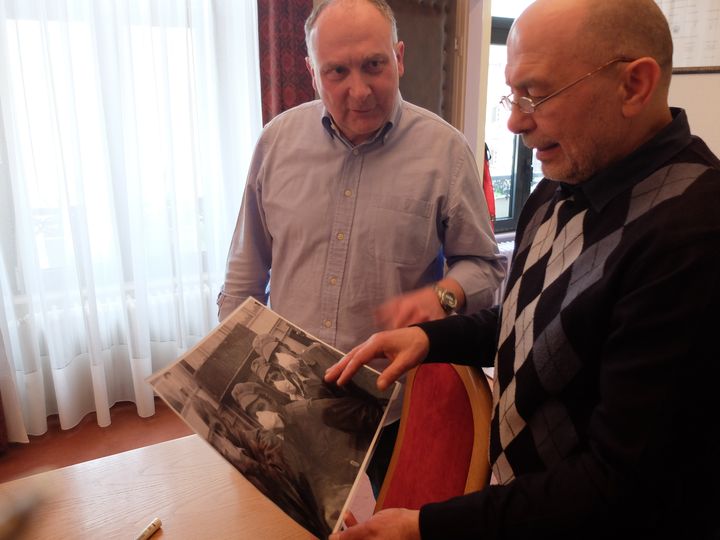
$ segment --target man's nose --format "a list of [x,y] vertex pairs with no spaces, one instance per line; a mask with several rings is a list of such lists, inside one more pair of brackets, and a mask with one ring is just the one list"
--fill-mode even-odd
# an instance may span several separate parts
[[364,74],[360,72],[353,72],[349,80],[349,93],[352,98],[359,101],[366,99],[372,92],[371,88]]
[[516,134],[521,134],[531,130],[535,126],[534,113],[523,113],[517,105],[513,105],[507,122],[507,126],[510,131]]

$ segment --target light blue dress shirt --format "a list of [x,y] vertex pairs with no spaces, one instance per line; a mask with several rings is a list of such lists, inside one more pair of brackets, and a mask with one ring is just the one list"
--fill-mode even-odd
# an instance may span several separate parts
[[389,123],[371,140],[354,147],[338,132],[320,101],[307,102],[276,117],[265,127],[254,152],[240,213],[228,256],[226,280],[218,301],[222,319],[248,296],[256,298],[305,331],[345,352],[377,331],[373,311],[387,299],[442,279],[447,261],[447,274],[461,284],[466,296],[466,313],[490,305],[504,274],[474,156],[461,133],[433,113],[404,101],[399,97]]

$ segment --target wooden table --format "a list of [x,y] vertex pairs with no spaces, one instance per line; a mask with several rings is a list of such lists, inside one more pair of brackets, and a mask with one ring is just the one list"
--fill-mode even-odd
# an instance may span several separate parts
[[170,539],[309,539],[314,537],[274,505],[197,435],[186,437],[106,457],[0,484],[0,496],[5,497],[30,489],[39,482],[50,486],[48,498],[33,511],[22,539],[87,538],[133,540],[155,516],[162,520],[162,527],[151,540]]

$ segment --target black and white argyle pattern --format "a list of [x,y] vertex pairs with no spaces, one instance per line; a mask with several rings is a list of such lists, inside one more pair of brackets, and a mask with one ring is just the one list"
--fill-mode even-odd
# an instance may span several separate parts
[[[550,467],[571,453],[578,446],[578,435],[567,405],[560,396],[563,389],[582,368],[582,361],[567,338],[562,324],[562,312],[584,291],[602,278],[605,261],[620,243],[626,226],[667,200],[682,194],[708,167],[704,164],[680,163],[662,168],[636,185],[630,194],[625,213],[611,216],[589,216],[587,204],[577,200],[570,190],[559,188],[553,198],[537,209],[518,245],[501,314],[501,323],[495,365],[490,455],[495,481],[507,485],[519,472],[513,464],[522,462],[523,470],[542,470]],[[596,232],[601,221],[607,233],[591,242],[585,241],[588,228]]]

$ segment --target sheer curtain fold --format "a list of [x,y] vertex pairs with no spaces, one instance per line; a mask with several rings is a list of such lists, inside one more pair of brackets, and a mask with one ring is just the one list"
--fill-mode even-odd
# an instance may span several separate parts
[[24,441],[47,430],[46,416],[57,413],[64,429],[74,426],[89,412],[96,411],[100,426],[111,423],[109,408],[117,401],[134,401],[141,417],[154,414],[153,394],[145,378],[195,344],[217,323],[214,300],[223,279],[226,252],[236,218],[251,151],[261,128],[256,4],[229,0],[128,0],[0,0],[0,197],[4,197],[0,233],[0,387],[10,441]]

